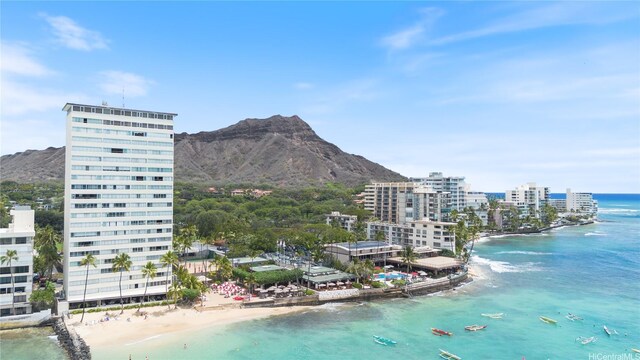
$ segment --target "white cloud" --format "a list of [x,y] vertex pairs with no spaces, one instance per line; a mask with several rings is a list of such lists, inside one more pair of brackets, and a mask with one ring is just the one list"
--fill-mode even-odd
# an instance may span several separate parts
[[4,117],[19,115],[36,112],[42,112],[52,110],[60,110],[68,101],[80,101],[87,98],[84,95],[75,93],[66,93],[57,89],[48,89],[40,87],[35,87],[25,84],[16,82],[3,78],[1,99],[2,107],[1,113],[3,118],[2,123],[9,121]]
[[150,86],[154,84],[154,82],[139,75],[121,71],[115,71],[106,71],[100,72],[99,85],[103,92],[110,94],[122,94],[124,89],[124,97],[138,97],[147,95]]
[[33,58],[30,50],[27,46],[23,44],[9,43],[3,40],[0,44],[1,51],[0,58],[1,59],[0,66],[3,76],[11,74],[15,75],[26,76],[39,77],[53,74],[53,72]]
[[103,37],[99,32],[83,28],[71,19],[65,16],[50,16],[44,13],[39,14],[46,20],[53,29],[53,32],[56,37],[56,41],[66,47],[77,50],[88,51],[96,49],[108,49],[108,40]]
[[435,45],[440,45],[494,35],[549,27],[584,24],[601,24],[618,21],[637,16],[637,11],[629,12],[622,12],[617,10],[609,11],[610,7],[604,7],[599,4],[591,2],[567,2],[563,3],[546,4],[522,11],[505,17],[485,27],[432,39],[429,43]]
[[383,37],[380,41],[382,45],[392,50],[399,50],[406,49],[412,46],[422,39],[426,32],[428,32],[435,21],[445,13],[442,10],[437,8],[427,8],[421,10],[421,19],[415,24],[409,27],[389,35]]
[[314,88],[315,86],[314,84],[306,82],[298,82],[294,84],[293,83],[293,87],[296,89],[301,90],[308,90]]

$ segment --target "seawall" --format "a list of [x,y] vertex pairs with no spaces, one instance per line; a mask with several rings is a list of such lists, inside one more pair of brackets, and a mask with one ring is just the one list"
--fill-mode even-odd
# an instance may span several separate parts
[[448,277],[427,282],[420,282],[411,284],[405,287],[399,288],[384,289],[380,288],[374,289],[366,289],[354,291],[355,289],[326,291],[314,294],[309,296],[280,298],[276,299],[253,301],[243,301],[242,307],[269,307],[292,306],[315,306],[333,302],[355,302],[404,297],[410,297],[416,295],[424,295],[454,288],[463,283],[471,281],[471,279],[466,272],[454,277]]
[[91,355],[90,348],[81,337],[77,334],[73,328],[69,329],[67,325],[62,317],[59,317],[54,320],[53,328],[58,337],[58,341],[68,354],[71,360],[91,360]]

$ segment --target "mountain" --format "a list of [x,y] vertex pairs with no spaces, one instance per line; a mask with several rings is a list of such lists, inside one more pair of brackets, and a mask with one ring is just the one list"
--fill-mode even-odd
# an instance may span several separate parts
[[[227,183],[261,183],[287,187],[294,187],[335,182],[351,186],[372,181],[401,181],[407,178],[361,156],[345,153],[336,146],[320,138],[309,125],[297,116],[287,117],[277,115],[266,119],[247,119],[226,128],[214,131],[191,134],[183,133],[175,135],[175,171],[176,181],[222,184]],[[0,157],[0,179],[30,182],[64,179],[64,148],[47,148],[41,151],[31,150]]]

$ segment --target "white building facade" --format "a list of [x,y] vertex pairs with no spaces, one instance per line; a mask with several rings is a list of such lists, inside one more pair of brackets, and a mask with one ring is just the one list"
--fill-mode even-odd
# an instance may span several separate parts
[[[35,235],[34,224],[34,211],[28,206],[17,206],[9,212],[13,220],[8,228],[0,229],[0,255],[6,255],[7,250],[16,250],[18,259],[11,262],[11,267],[8,263],[0,264],[0,317],[15,315],[27,314],[33,312],[29,300],[33,286],[33,239]],[[13,286],[11,279],[13,273]]]
[[545,202],[549,200],[550,192],[548,187],[537,187],[535,183],[528,183],[517,187],[513,190],[509,190],[505,191],[505,202],[513,204],[520,209],[523,216],[530,215],[535,216],[539,216],[540,208]]
[[348,231],[352,231],[353,227],[357,221],[357,215],[351,215],[343,214],[334,211],[327,215],[326,216],[326,225],[332,225],[333,223],[337,224],[342,228]]
[[71,309],[76,308],[82,303],[87,268],[79,263],[88,254],[95,255],[97,267],[89,267],[86,296],[89,306],[119,302],[119,273],[111,271],[113,259],[120,253],[127,253],[132,261],[131,271],[122,273],[122,296],[129,301],[138,301],[145,291],[145,280],[140,269],[150,260],[158,269],[156,278],[149,281],[147,294],[162,297],[165,293],[165,276],[167,269],[160,264],[159,258],[172,248],[174,149],[173,119],[178,114],[67,103],[62,110],[67,111],[66,128],[64,247],[64,293]]
[[367,229],[368,238],[374,238],[377,232],[384,232],[386,241],[390,245],[398,245],[403,247],[409,245],[415,247],[429,247],[435,249],[444,249],[449,250],[455,253],[455,235],[453,231],[454,223],[422,220],[412,221],[402,224],[396,224],[381,222],[367,222]]
[[417,184],[429,186],[435,191],[446,192],[450,194],[450,207],[459,211],[463,210],[466,206],[466,198],[467,186],[465,182],[465,177],[455,176],[445,176],[440,172],[431,172],[427,178],[413,178],[410,180]]
[[598,205],[597,201],[593,200],[592,193],[586,193],[580,192],[576,193],[572,192],[569,187],[566,192],[566,212],[578,212],[583,213],[596,214],[598,210]]

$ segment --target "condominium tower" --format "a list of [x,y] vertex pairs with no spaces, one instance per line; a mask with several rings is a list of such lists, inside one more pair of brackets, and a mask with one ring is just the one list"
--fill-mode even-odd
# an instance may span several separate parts
[[[79,307],[83,300],[86,272],[88,268],[86,299],[90,306],[117,303],[120,297],[119,273],[112,270],[113,260],[119,253],[127,253],[132,259],[132,268],[122,274],[122,294],[127,302],[138,302],[145,291],[145,280],[140,269],[151,260],[158,269],[156,278],[149,281],[146,293],[152,296],[165,296],[165,269],[158,259],[172,247],[174,152],[173,119],[178,114],[68,103],[62,109],[67,112],[66,127],[64,244],[64,293],[71,309]],[[81,261],[88,253],[96,257],[96,267],[80,265]]]

